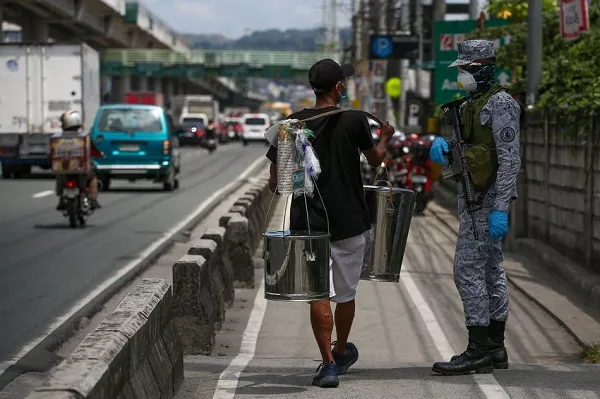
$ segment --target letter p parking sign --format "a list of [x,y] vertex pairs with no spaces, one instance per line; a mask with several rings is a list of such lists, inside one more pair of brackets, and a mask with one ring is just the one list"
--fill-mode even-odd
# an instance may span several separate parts
[[377,36],[373,37],[371,45],[372,53],[375,58],[388,58],[392,54],[393,50],[393,44],[392,40],[390,36]]

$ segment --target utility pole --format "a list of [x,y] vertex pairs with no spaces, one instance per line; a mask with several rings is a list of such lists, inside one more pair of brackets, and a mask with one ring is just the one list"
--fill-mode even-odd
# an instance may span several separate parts
[[[406,119],[407,101],[408,72],[409,61],[403,58],[400,62],[400,78],[402,82],[400,99],[399,103],[398,122],[397,121],[398,128],[402,129]],[[403,0],[401,14],[401,23],[400,30],[404,33],[410,29],[410,21],[409,0]]]
[[469,16],[471,20],[473,20],[477,19],[479,15],[478,4],[478,0],[470,0],[469,7]]
[[418,54],[416,62],[417,63],[416,74],[416,91],[421,97],[421,73],[422,65],[424,61],[423,24],[423,9],[422,0],[416,0],[415,4],[416,10],[416,19],[415,28],[418,40]]
[[542,72],[543,43],[542,14],[542,0],[528,0],[528,18],[527,57],[527,89],[526,102],[527,106],[533,106],[537,101],[538,88],[541,82]]
[[331,25],[332,39],[333,45],[332,43],[333,51],[336,53],[340,51],[340,42],[339,27],[337,21],[337,14],[338,4],[337,0],[331,0]]
[[[433,0],[432,5],[432,21],[431,38],[431,43],[435,43],[434,31],[435,21],[445,20],[446,8],[446,0]],[[432,72],[430,82],[430,93],[432,104],[434,100],[436,88],[435,83],[435,68]],[[435,53],[432,47],[431,57],[433,58]]]

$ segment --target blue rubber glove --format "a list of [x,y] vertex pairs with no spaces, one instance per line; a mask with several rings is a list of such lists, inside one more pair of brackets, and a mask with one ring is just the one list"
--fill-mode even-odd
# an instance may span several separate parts
[[493,209],[489,217],[489,232],[491,240],[495,241],[503,238],[507,234],[508,230],[508,213],[498,210]]
[[445,167],[445,160],[443,155],[449,152],[448,144],[445,139],[441,137],[437,137],[433,142],[431,146],[430,153],[430,157],[432,161],[440,164]]

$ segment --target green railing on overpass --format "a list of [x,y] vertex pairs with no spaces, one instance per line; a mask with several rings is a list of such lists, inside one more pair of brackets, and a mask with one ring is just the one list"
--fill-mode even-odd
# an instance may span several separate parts
[[324,58],[331,58],[339,62],[340,55],[333,53],[296,52],[280,51],[206,50],[196,50],[185,53],[179,53],[169,50],[115,49],[109,49],[104,51],[102,58],[102,64],[103,74],[108,75],[160,76],[173,77],[191,76],[195,77],[210,76],[245,76],[275,78],[286,78],[305,77],[308,70],[318,60]]

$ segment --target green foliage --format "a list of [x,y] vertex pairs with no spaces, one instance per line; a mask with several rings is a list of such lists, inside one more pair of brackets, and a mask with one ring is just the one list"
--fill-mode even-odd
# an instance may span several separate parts
[[588,363],[596,364],[600,364],[600,347],[599,343],[594,345],[589,345],[584,349],[583,354],[584,361]]
[[[501,15],[508,11],[509,18],[514,22],[522,22],[527,20],[528,8],[528,0],[489,0],[485,10],[491,18],[502,18]],[[558,4],[557,0],[543,0],[543,9],[545,10],[554,11],[558,9]]]
[[[537,107],[558,107],[563,109],[567,116],[578,116],[588,120],[600,107],[600,75],[597,71],[600,60],[600,5],[593,3],[589,8],[590,30],[575,41],[564,41],[560,35],[560,16],[556,1],[544,1],[543,16],[543,75]],[[511,5],[514,18],[514,22],[507,26],[498,28],[486,28],[469,33],[468,38],[494,38],[511,35],[511,43],[497,51],[497,67],[516,70],[516,80],[509,89],[514,93],[524,93],[527,64],[527,1],[491,0],[488,9],[495,11]]]

